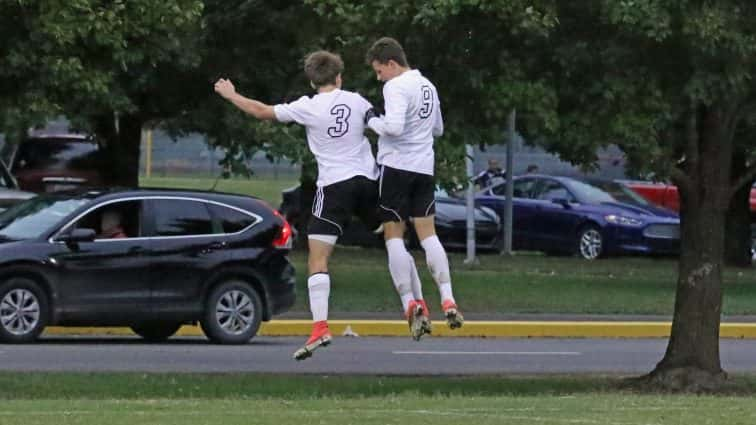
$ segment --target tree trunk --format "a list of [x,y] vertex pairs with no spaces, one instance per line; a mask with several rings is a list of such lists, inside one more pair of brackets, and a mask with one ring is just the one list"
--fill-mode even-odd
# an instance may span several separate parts
[[671,334],[665,356],[651,373],[643,378],[654,387],[676,391],[715,391],[725,383],[726,375],[721,367],[719,348],[719,335],[722,305],[722,277],[725,243],[724,233],[729,197],[729,192],[732,140],[727,138],[725,120],[718,111],[708,110],[700,113],[697,134],[689,152],[690,163],[686,164],[688,183],[680,187],[681,207],[681,251],[674,313]]
[[118,128],[116,128],[116,119],[113,113],[108,113],[95,118],[95,129],[97,137],[101,140],[104,154],[104,174],[109,185],[114,186],[133,188],[138,187],[141,135],[144,119],[138,115],[130,114],[118,116]]
[[[751,265],[751,215],[749,202],[751,186],[750,183],[736,192],[731,200],[727,215],[725,241],[725,258],[728,265],[739,267],[747,267]],[[747,168],[746,153],[738,149],[733,157],[732,172],[732,180],[737,180],[743,175]]]
[[749,267],[751,264],[751,215],[749,201],[751,186],[749,183],[734,194],[727,216],[725,241],[726,245],[726,261],[728,265],[739,267]]

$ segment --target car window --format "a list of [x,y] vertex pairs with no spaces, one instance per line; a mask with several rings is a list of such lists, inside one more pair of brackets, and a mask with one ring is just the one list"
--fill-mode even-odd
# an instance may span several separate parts
[[559,182],[554,180],[543,180],[539,185],[534,195],[535,199],[551,201],[558,199],[564,199],[570,202],[575,202],[574,198],[567,189],[566,187]]
[[214,233],[235,233],[245,229],[256,221],[254,217],[234,209],[218,205],[210,204],[209,207],[215,221],[219,223],[219,228]]
[[608,193],[613,198],[620,202],[642,206],[649,206],[650,204],[646,199],[639,195],[631,189],[630,189],[623,184],[615,182],[599,182],[592,184]]
[[607,192],[597,187],[575,180],[569,180],[568,184],[572,192],[575,193],[582,203],[593,204],[599,204],[607,202],[612,203],[617,201]]
[[91,202],[87,199],[53,196],[38,196],[15,205],[0,214],[0,239],[9,240],[15,240],[32,239],[41,236],[60,224],[61,220],[88,202]]
[[104,205],[89,212],[74,223],[73,227],[78,229],[85,228],[94,230],[96,234],[96,239],[117,239],[138,237],[142,236],[141,216],[141,201],[135,200],[116,202]]
[[214,234],[212,220],[205,202],[175,199],[157,199],[153,201],[154,210],[155,230],[155,236],[178,236],[205,235]]
[[[536,180],[531,178],[524,178],[520,179],[515,179],[513,183],[513,198],[531,198],[534,185],[535,185]],[[502,196],[506,196],[506,182],[493,188],[492,190],[495,195]]]
[[12,168],[14,172],[39,169],[50,170],[89,170],[98,168],[99,152],[98,145],[93,141],[77,139],[55,138],[32,138],[21,143],[16,154]]

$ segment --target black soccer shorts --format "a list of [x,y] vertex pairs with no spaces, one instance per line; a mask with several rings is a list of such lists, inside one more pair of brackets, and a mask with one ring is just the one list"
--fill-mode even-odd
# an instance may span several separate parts
[[380,216],[383,222],[393,222],[406,221],[411,217],[426,217],[435,214],[435,177],[430,175],[392,168],[387,166],[381,166],[381,173],[379,181],[379,198]]
[[378,200],[377,182],[364,176],[356,176],[349,179],[329,185],[317,188],[312,207],[312,214],[308,227],[308,234],[333,235],[339,236],[343,234],[343,230],[354,216],[360,218],[371,231],[380,225],[377,208]]

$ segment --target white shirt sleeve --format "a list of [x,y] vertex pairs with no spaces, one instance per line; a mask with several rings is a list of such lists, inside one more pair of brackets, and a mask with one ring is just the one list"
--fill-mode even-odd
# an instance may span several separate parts
[[384,87],[383,92],[386,111],[385,116],[373,118],[369,121],[368,126],[381,136],[399,136],[404,130],[406,117],[406,113],[409,103],[407,98],[397,86],[387,83]]
[[293,122],[306,126],[311,124],[313,117],[312,110],[309,97],[304,96],[291,103],[274,105],[274,111],[277,121],[284,123]]
[[432,132],[433,137],[441,137],[444,132],[444,126],[442,114],[440,105],[440,101],[436,105],[436,111],[434,115],[434,123],[433,127]]

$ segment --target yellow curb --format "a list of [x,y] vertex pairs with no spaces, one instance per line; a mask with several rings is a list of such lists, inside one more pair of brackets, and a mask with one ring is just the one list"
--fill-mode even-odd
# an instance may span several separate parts
[[[461,329],[450,330],[442,320],[433,323],[433,336],[484,337],[527,337],[590,338],[665,338],[669,336],[671,327],[670,322],[643,322],[549,321],[467,321]],[[328,322],[333,335],[342,335],[347,327],[360,336],[409,336],[408,324],[403,321],[379,320],[334,320]],[[312,322],[308,320],[274,320],[262,324],[259,335],[270,336],[308,336],[312,327]],[[134,335],[129,328],[115,327],[48,327],[44,335]],[[720,329],[721,338],[751,339],[756,338],[756,323],[722,323]],[[182,336],[204,336],[199,326],[182,326],[176,334]]]

